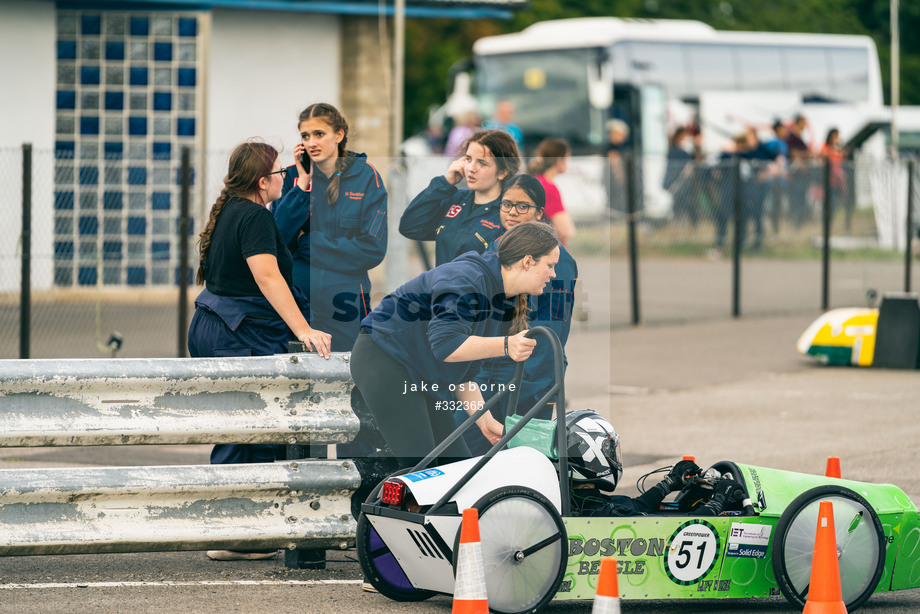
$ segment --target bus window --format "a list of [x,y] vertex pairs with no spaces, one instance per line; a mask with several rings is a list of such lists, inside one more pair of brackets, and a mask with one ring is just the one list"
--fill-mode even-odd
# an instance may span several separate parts
[[682,46],[678,44],[657,42],[630,42],[625,45],[628,57],[629,73],[630,82],[637,86],[649,84],[658,85],[665,87],[669,96],[679,99],[688,93],[687,72]]
[[599,126],[591,130],[592,114],[588,96],[588,65],[596,60],[596,50],[581,49],[570,51],[565,50],[501,55],[481,56],[476,59],[476,76],[478,97],[483,108],[491,108],[500,99],[510,99],[515,105],[515,122],[522,130],[527,148],[546,137],[566,138],[574,147],[584,145],[592,132],[599,134]]
[[733,46],[727,45],[701,44],[689,43],[686,46],[691,67],[693,88],[696,93],[707,91],[730,90],[738,89],[734,61]]
[[839,99],[846,102],[869,102],[869,74],[868,53],[865,49],[831,48],[829,54],[831,63],[833,88]]
[[787,76],[787,81],[791,89],[800,92],[805,102],[835,101],[836,97],[830,86],[829,77],[830,68],[825,48],[817,47],[790,47],[782,50]]
[[778,47],[756,46],[737,46],[736,51],[737,62],[738,60],[740,88],[747,91],[781,90],[788,89],[784,78],[780,53]]

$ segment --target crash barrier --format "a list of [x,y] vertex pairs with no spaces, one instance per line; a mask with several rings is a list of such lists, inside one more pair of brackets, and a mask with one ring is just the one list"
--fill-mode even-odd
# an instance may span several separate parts
[[[360,424],[349,403],[353,386],[348,366],[349,353],[333,353],[328,362],[311,353],[235,358],[39,360],[0,361],[0,447],[111,446],[157,444],[286,443],[294,446],[348,442],[356,436]],[[290,551],[348,547],[353,544],[356,527],[350,508],[350,498],[361,482],[353,461],[301,459],[262,464],[0,469],[0,556],[221,549],[285,549]]]
[[914,369],[920,368],[920,306],[917,293],[898,293],[893,292],[884,294],[879,309],[874,352],[872,366],[877,368]]

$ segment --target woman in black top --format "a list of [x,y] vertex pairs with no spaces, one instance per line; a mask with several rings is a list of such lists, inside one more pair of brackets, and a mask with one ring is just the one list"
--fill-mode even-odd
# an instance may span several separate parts
[[[289,340],[299,340],[325,358],[329,357],[331,338],[329,334],[312,328],[307,322],[308,302],[292,285],[292,256],[285,245],[266,204],[280,197],[285,169],[279,164],[278,153],[272,146],[258,142],[246,142],[236,147],[230,157],[228,174],[224,180],[224,188],[212,208],[207,225],[200,234],[200,265],[196,281],[206,285],[195,301],[196,309],[188,334],[189,354],[193,357],[253,356],[285,353]],[[212,463],[272,462],[275,458],[276,446],[265,444],[239,445],[216,445],[211,455]]]

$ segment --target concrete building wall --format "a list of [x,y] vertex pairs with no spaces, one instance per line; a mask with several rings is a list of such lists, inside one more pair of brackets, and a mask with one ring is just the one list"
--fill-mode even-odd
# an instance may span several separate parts
[[0,196],[0,209],[4,222],[0,227],[0,292],[19,290],[19,268],[22,192],[22,143],[29,142],[33,145],[32,222],[33,255],[42,257],[33,262],[32,282],[36,288],[49,287],[51,280],[52,175],[55,126],[56,33],[55,6],[51,1],[3,1],[0,22],[0,97],[3,111],[0,115],[0,175],[4,188]]
[[219,10],[212,11],[206,65],[206,101],[204,106],[205,140],[209,160],[203,206],[209,207],[220,190],[226,169],[227,155],[235,145],[251,137],[260,137],[280,150],[284,163],[293,163],[292,149],[299,137],[297,122],[300,111],[313,102],[325,101],[336,105],[340,104],[341,25],[339,16],[296,13]]
[[390,152],[392,110],[390,105],[392,85],[391,39],[389,35],[389,20],[383,24],[383,34],[379,18],[351,16],[343,19],[341,68],[342,84],[341,90],[342,110],[349,120],[351,133],[348,147],[354,151],[365,152],[381,172],[385,173]]

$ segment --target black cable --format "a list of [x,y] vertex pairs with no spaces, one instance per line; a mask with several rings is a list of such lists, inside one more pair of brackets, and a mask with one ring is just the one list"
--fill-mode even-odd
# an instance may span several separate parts
[[666,466],[654,470],[647,473],[641,476],[637,479],[636,486],[640,493],[643,494],[646,492],[645,483],[648,478],[653,475],[660,473],[665,473],[670,471],[673,466]]

